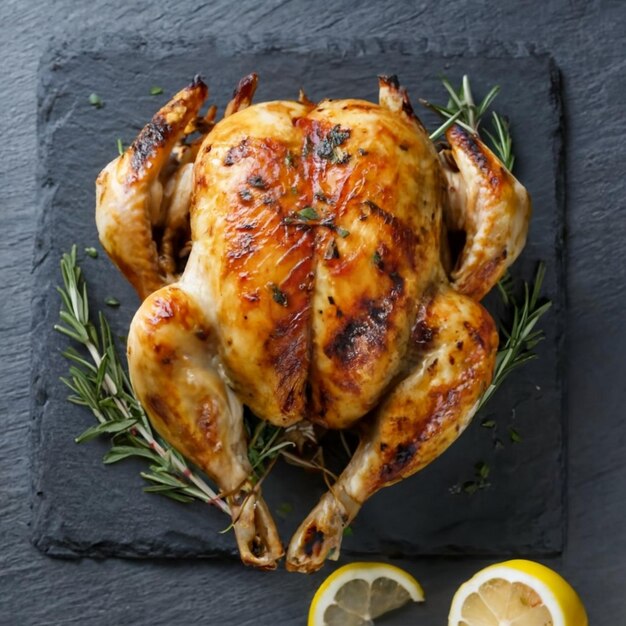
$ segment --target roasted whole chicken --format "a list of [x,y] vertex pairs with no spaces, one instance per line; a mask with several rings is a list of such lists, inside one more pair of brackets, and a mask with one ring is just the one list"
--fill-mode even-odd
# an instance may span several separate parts
[[258,77],[250,74],[239,83],[221,121],[215,122],[215,107],[198,114],[209,92],[198,77],[158,112],[124,153],[106,166],[97,179],[97,224],[101,243],[144,301],[132,321],[128,339],[128,360],[133,387],[157,431],[216,482],[232,510],[235,535],[243,562],[264,569],[275,568],[284,551],[270,512],[251,476],[242,406],[246,405],[260,418],[281,427],[312,423],[326,429],[355,429],[361,438],[357,451],[335,483],[300,526],[288,546],[287,569],[311,573],[338,552],[343,531],[370,495],[415,473],[439,456],[464,430],[493,374],[498,338],[493,320],[479,302],[523,249],[530,212],[529,194],[477,137],[454,125],[446,133],[447,144],[438,153],[395,77],[379,77],[379,104],[356,99],[309,101],[302,91],[298,100],[251,104]]

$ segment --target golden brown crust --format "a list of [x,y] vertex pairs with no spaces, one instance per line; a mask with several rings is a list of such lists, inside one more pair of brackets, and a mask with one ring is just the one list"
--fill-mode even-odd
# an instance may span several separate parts
[[466,240],[463,249],[451,274],[452,284],[459,292],[478,300],[485,296],[519,255],[524,246],[531,213],[531,202],[527,191],[479,138],[454,124],[445,134],[452,149],[443,155],[442,166],[448,180],[449,196],[449,206],[446,212],[446,223],[451,230],[463,232]]
[[[192,83],[161,108],[122,155],[111,162],[99,175],[96,182],[96,219],[100,240],[107,253],[133,286],[142,299],[175,278],[168,271],[175,270],[178,251],[178,238],[184,239],[187,227],[186,214],[181,215],[181,208],[188,209],[191,184],[175,184],[172,190],[178,197],[174,218],[168,217],[168,204],[162,202],[164,181],[161,176],[177,143],[183,140],[185,129],[196,117],[208,93],[207,86],[197,77]],[[156,229],[168,233],[164,251],[160,241],[155,241],[153,235]],[[167,177],[177,178],[177,163]]]

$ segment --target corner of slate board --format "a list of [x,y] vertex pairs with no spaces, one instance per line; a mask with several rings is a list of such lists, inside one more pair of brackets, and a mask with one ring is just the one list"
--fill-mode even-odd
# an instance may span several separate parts
[[[60,353],[67,344],[53,329],[60,305],[54,286],[59,283],[59,257],[75,243],[90,289],[92,310],[105,309],[115,335],[123,337],[138,303],[134,293],[109,262],[98,243],[93,216],[95,176],[116,154],[116,137],[128,143],[162,102],[199,71],[208,79],[213,101],[223,108],[239,78],[253,70],[261,75],[257,100],[292,98],[303,85],[310,97],[377,97],[377,73],[397,73],[416,103],[418,96],[438,102],[443,96],[438,76],[444,73],[456,82],[466,72],[479,94],[495,83],[502,85],[497,108],[513,120],[517,175],[528,187],[534,199],[534,215],[527,247],[513,274],[530,278],[539,259],[547,263],[545,294],[556,304],[543,324],[547,340],[538,349],[541,357],[516,373],[451,449],[419,474],[377,494],[364,507],[343,547],[348,554],[400,556],[437,555],[549,555],[562,550],[564,527],[563,391],[564,311],[562,140],[558,74],[550,57],[493,55],[488,48],[437,54],[421,44],[373,42],[319,45],[240,41],[218,45],[213,41],[190,45],[175,42],[160,47],[117,39],[117,44],[67,44],[46,54],[40,67],[39,112],[40,166],[38,172],[41,214],[35,252],[32,343],[33,542],[42,552],[59,557],[237,557],[233,534],[219,534],[229,521],[215,509],[201,504],[184,505],[142,493],[141,462],[134,460],[104,467],[101,460],[108,447],[106,440],[76,445],[73,438],[93,423],[90,413],[66,402],[66,391],[58,379],[67,369]],[[276,516],[285,542],[325,488],[320,480],[285,464],[275,471],[263,492],[274,509],[287,502],[293,509],[286,519]],[[477,461],[489,464],[491,488],[473,494],[452,494],[450,488],[472,478]],[[95,110],[87,100],[94,90],[104,99],[104,108]],[[510,425],[522,434],[523,443],[511,444],[507,438]],[[107,309],[103,299],[114,294],[122,303],[118,309]],[[87,245],[99,249],[99,259],[91,259],[81,252]],[[479,425],[487,417],[497,420],[497,432]],[[163,96],[149,96],[150,85],[163,86]],[[505,440],[504,450],[494,450],[494,435]],[[434,120],[425,113],[423,120],[432,127]]]

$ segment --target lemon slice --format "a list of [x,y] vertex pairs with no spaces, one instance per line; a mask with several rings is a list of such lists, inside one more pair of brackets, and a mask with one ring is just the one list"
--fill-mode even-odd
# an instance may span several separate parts
[[490,566],[480,571],[458,589],[453,599],[447,626],[588,626],[588,620],[583,604],[574,589],[557,573],[538,563],[525,560],[514,560]]
[[338,569],[329,576],[318,589],[311,603],[308,619],[308,626],[372,626],[374,619],[411,601],[418,602],[425,601],[422,587],[410,574],[399,568],[388,564],[380,563],[357,562],[349,564]]

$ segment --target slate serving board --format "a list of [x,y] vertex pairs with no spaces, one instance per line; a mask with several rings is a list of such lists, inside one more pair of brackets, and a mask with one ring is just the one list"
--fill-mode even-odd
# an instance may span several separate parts
[[[199,71],[209,83],[211,100],[223,108],[240,77],[254,70],[261,76],[256,101],[295,97],[302,85],[312,100],[328,97],[377,98],[377,73],[397,73],[417,105],[418,96],[437,102],[442,101],[441,73],[457,82],[467,72],[478,95],[497,82],[503,87],[497,106],[514,120],[516,173],[533,194],[534,215],[527,247],[512,273],[529,279],[539,258],[548,264],[544,292],[555,304],[543,323],[547,338],[538,350],[540,358],[520,370],[510,379],[457,443],[421,473],[380,493],[364,506],[343,546],[346,553],[397,556],[469,554],[503,554],[546,555],[560,552],[564,541],[563,396],[563,334],[564,302],[561,176],[561,118],[558,73],[548,57],[511,58],[445,57],[412,53],[410,46],[381,46],[375,42],[331,45],[316,51],[292,45],[257,44],[231,57],[228,46],[209,41],[191,46],[180,42],[149,51],[128,41],[98,52],[80,48],[68,49],[40,69],[39,103],[40,187],[41,218],[36,246],[33,312],[33,542],[50,556],[213,557],[236,556],[233,533],[219,534],[229,521],[215,509],[199,504],[183,505],[142,493],[141,462],[133,460],[108,467],[100,462],[109,445],[103,440],[77,446],[72,439],[94,422],[90,413],[66,402],[66,390],[57,380],[68,368],[60,353],[67,345],[64,338],[52,330],[58,314],[59,257],[74,244],[99,248],[99,259],[78,255],[90,287],[92,310],[104,309],[116,335],[123,337],[139,301],[100,249],[93,217],[95,176],[116,153],[116,137],[127,144],[161,104]],[[264,487],[264,495],[274,509],[287,502],[293,511],[277,521],[285,542],[325,488],[321,479],[289,466],[278,466]],[[476,461],[489,464],[491,486],[472,495],[452,493],[453,487],[473,478]],[[87,100],[93,91],[104,99],[104,108],[94,109]],[[512,445],[507,430],[513,425],[524,441]],[[117,309],[106,308],[104,298],[113,295],[123,304]],[[481,428],[482,418],[495,418],[497,430]],[[152,85],[163,86],[164,94],[156,97],[148,95]],[[437,121],[417,110],[428,126],[435,127]],[[494,447],[495,435],[504,441],[504,449]]]

